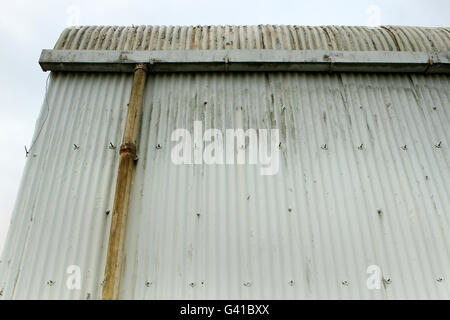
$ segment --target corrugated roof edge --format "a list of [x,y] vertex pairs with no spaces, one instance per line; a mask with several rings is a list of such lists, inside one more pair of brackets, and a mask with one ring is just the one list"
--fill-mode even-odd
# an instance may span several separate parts
[[60,36],[54,48],[56,50],[231,50],[271,49],[284,50],[325,50],[348,51],[385,51],[430,52],[450,51],[450,29],[446,27],[439,28],[435,27],[386,26],[374,27],[352,26],[325,26],[260,25],[256,26],[131,26],[127,27],[113,26],[89,26],[71,27],[64,30]]

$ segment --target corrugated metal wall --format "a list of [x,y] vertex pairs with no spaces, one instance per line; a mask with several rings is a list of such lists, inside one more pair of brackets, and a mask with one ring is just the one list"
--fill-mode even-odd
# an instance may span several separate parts
[[[118,163],[118,149],[110,149],[110,141],[116,146],[120,146],[132,81],[132,75],[57,74],[52,73],[50,84],[35,131],[35,144],[30,150],[13,214],[0,269],[0,288],[4,298],[11,299],[67,299],[71,298],[78,299],[101,297],[101,283],[103,276],[109,230],[109,218],[105,213],[111,209]],[[82,290],[68,290],[66,286],[67,269],[71,264],[80,266],[82,273]]]
[[[150,77],[145,100],[140,156],[134,187],[128,232],[126,266],[122,290],[122,298],[258,299],[289,298],[449,298],[449,281],[437,281],[449,277],[449,192],[448,188],[449,78],[444,76],[291,74],[228,74],[162,75]],[[203,121],[207,128],[278,128],[281,133],[281,170],[276,176],[261,176],[257,165],[173,165],[170,158],[170,134],[176,128],[191,128],[195,119]],[[373,264],[380,265],[387,284],[379,291],[368,290],[366,268]],[[443,148],[434,147],[441,140]],[[326,142],[328,150],[320,148]],[[154,148],[159,143],[163,149]]]
[[[283,73],[203,74],[150,74],[146,88],[142,132],[127,231],[126,261],[121,290],[121,298],[192,298],[196,299],[233,298],[450,298],[449,135],[450,82],[448,76]],[[49,93],[50,115],[28,162],[0,270],[0,287],[5,298],[100,298],[110,216],[104,213],[111,209],[118,151],[108,148],[109,142],[119,145],[131,84],[130,75],[59,75],[53,77]],[[281,137],[280,172],[274,176],[261,176],[257,165],[174,165],[170,159],[172,130],[182,127],[192,131],[193,120],[202,120],[206,127],[225,128],[279,128]],[[68,291],[65,285],[66,269],[69,264],[81,265],[83,277],[82,291]],[[366,268],[373,264],[380,265],[385,281],[380,290],[368,290]]]

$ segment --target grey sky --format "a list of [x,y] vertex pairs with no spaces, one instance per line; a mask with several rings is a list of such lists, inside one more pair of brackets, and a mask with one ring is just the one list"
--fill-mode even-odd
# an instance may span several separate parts
[[450,19],[450,0],[411,0],[369,1],[363,0],[341,1],[296,1],[292,0],[254,1],[233,0],[223,1],[202,0],[198,1],[175,0],[141,1],[108,0],[72,1],[20,1],[7,1],[3,1],[0,10],[0,42],[2,42],[0,84],[0,147],[2,151],[0,158],[0,252],[3,246],[20,180],[25,163],[25,154],[24,145],[29,146],[38,114],[42,105],[47,74],[42,72],[37,62],[42,48],[52,48],[59,35],[68,24],[93,25],[219,25],[285,24],[308,25],[366,25],[379,22],[384,25],[439,26],[448,28]]

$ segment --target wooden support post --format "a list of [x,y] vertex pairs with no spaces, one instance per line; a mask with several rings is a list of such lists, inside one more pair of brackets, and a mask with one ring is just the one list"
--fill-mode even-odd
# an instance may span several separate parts
[[133,85],[131,93],[122,144],[120,148],[120,159],[114,199],[113,212],[110,231],[103,289],[102,296],[103,300],[114,300],[119,298],[119,291],[124,253],[124,248],[126,225],[130,200],[131,187],[136,164],[136,145],[140,126],[145,86],[147,75],[147,67],[143,64],[138,64],[135,69],[134,76]]

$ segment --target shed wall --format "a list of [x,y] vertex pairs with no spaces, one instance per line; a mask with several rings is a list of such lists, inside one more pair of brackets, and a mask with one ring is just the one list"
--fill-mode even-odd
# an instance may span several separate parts
[[[353,74],[266,73],[213,73],[175,74],[149,75],[145,96],[138,164],[133,187],[126,242],[126,258],[121,290],[121,298],[265,299],[320,298],[450,298],[450,241],[449,164],[450,84],[448,76]],[[84,74],[52,74],[49,90],[36,129],[36,142],[29,155],[0,268],[0,287],[3,298],[100,298],[110,219],[106,212],[112,208],[118,153],[109,143],[119,147],[132,80],[130,75]],[[171,162],[171,133],[176,127],[192,130],[193,120],[202,120],[205,127],[214,127],[223,131],[230,128],[278,128],[281,137],[280,170],[275,176],[261,176],[258,165],[176,165]],[[366,268],[374,264],[380,266],[386,281],[380,290],[368,290]],[[82,273],[82,290],[67,290],[68,265],[80,265]]]

